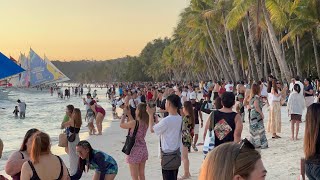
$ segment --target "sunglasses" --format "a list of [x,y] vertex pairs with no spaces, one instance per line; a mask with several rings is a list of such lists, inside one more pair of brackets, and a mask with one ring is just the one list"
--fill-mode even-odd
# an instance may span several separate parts
[[244,147],[247,148],[251,149],[255,149],[255,147],[248,139],[244,138],[245,139],[241,140],[239,149],[238,150],[237,154],[235,159],[237,159],[241,151]]

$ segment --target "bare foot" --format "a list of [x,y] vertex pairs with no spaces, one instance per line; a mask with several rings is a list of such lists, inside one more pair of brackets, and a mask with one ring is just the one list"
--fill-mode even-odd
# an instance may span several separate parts
[[298,141],[300,139],[296,137],[295,140]]
[[290,140],[293,141],[294,141],[294,137],[291,137]]
[[180,177],[180,178],[177,179],[179,180],[190,179],[191,177],[190,173],[188,176],[184,176],[186,175]]

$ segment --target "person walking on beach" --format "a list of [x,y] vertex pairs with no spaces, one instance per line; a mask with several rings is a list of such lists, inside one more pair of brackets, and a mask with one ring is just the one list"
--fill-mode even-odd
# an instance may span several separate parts
[[260,148],[263,149],[268,148],[268,141],[267,141],[265,129],[264,124],[264,115],[262,111],[263,103],[262,98],[258,95],[260,95],[260,86],[257,84],[253,84],[251,88],[250,103],[249,103],[251,111],[250,112],[249,130],[250,132],[250,141],[256,148]]
[[[182,124],[182,117],[178,114],[178,110],[180,105],[180,97],[174,94],[170,94],[166,99],[165,109],[170,114],[155,125],[154,118],[155,108],[151,108],[147,107],[147,111],[149,115],[149,128],[151,132],[156,134],[160,136],[160,141],[162,157],[162,175],[164,180],[177,180],[179,168],[181,164],[181,160],[180,146],[182,142],[181,132]],[[172,161],[164,158],[172,157],[178,161]]]
[[107,154],[101,151],[93,149],[89,142],[87,141],[81,141],[77,144],[76,149],[77,153],[79,156],[79,170],[75,179],[81,179],[82,173],[84,172],[88,172],[90,168],[95,170],[94,174],[92,178],[94,180],[114,180],[118,172],[118,167],[117,163],[114,158]]
[[277,135],[277,133],[281,133],[281,107],[280,103],[281,99],[281,95],[280,92],[277,87],[275,79],[274,81],[273,79],[272,84],[271,93],[269,93],[269,98],[268,100],[270,105],[268,122],[267,125],[267,132],[272,133],[272,138],[276,139],[281,138],[281,137]]
[[219,98],[219,93],[221,86],[221,82],[219,81],[214,84],[213,93],[213,100],[215,100],[218,96]]
[[311,79],[309,78],[305,79],[304,82],[305,86],[304,91],[305,101],[306,107],[309,107],[314,101],[314,92],[313,87],[311,83]]
[[52,154],[51,151],[51,144],[49,135],[41,131],[35,133],[32,137],[31,141],[28,142],[28,146],[32,146],[30,152],[30,160],[23,163],[21,173],[21,180],[37,180],[42,179],[46,180],[49,179],[68,180],[70,177],[67,168],[64,163],[60,157]]
[[[287,101],[288,114],[290,118],[291,124],[291,140],[298,140],[299,124],[301,123],[301,119],[303,111],[305,107],[305,102],[304,98],[300,93],[301,90],[299,85],[298,84],[294,84],[293,88],[293,92],[289,95],[288,102]],[[294,133],[295,129],[297,131]],[[296,128],[294,127],[296,124]]]
[[106,113],[104,109],[105,108],[103,108],[94,101],[91,101],[90,104],[91,109],[93,110],[95,115],[96,115],[96,123],[98,131],[98,135],[102,135],[102,123]]
[[[76,108],[75,108],[72,114],[72,116],[69,120],[69,121],[63,124],[64,127],[69,127],[70,132],[68,138],[68,151],[70,167],[69,171],[71,176],[73,176],[77,173],[78,167],[78,157],[76,153],[76,146],[80,140],[79,134],[80,130],[82,124],[81,113],[80,109]],[[74,138],[73,139],[70,137],[74,136]]]
[[183,143],[182,150],[182,159],[184,167],[184,175],[179,179],[187,179],[191,177],[190,170],[189,171],[190,163],[188,156],[189,150],[192,144],[192,137],[191,132],[195,125],[195,116],[192,103],[190,101],[186,101],[183,105],[183,111],[184,117],[183,115],[182,136],[182,145]]
[[[199,128],[203,128],[203,120],[201,110],[201,104],[198,102],[196,102],[196,94],[195,92],[190,95],[190,100],[193,108],[194,114],[194,122],[195,120],[193,131],[194,140],[192,146],[193,150],[196,152],[198,151],[197,146],[197,144],[199,136]],[[200,118],[201,124],[199,121],[199,116]],[[198,125],[200,124],[201,126]]]
[[243,128],[242,119],[241,121],[241,116],[232,110],[233,107],[235,103],[235,97],[233,93],[229,92],[224,92],[226,93],[222,94],[221,100],[223,107],[220,109],[213,111],[209,116],[204,130],[203,141],[204,142],[208,129],[212,128],[213,131],[214,129],[215,141],[215,147],[219,146],[221,144],[228,142],[240,142]]
[[19,99],[17,100],[20,114],[20,119],[24,119],[25,118],[26,108],[27,106],[25,102],[23,102]]
[[16,151],[10,155],[10,156],[6,163],[5,167],[5,171],[8,175],[12,177],[13,180],[20,180],[21,171],[23,163],[29,160],[32,146],[32,136],[40,130],[34,128],[29,130],[28,130],[25,135],[19,151]]
[[[136,119],[133,119],[129,109],[127,108],[124,109],[124,113],[121,119],[120,126],[121,128],[126,129],[130,129],[130,136],[134,135],[133,134],[133,130],[135,129],[136,123],[138,123],[138,128],[136,136],[135,143],[129,155],[126,156],[126,161],[129,165],[132,179],[135,180],[145,180],[145,167],[146,161],[148,158],[148,151],[146,143],[145,138],[149,125],[149,117],[147,112],[146,111],[147,106],[146,103],[141,103],[137,106],[136,113]],[[127,122],[124,122],[126,118],[127,115]]]
[[305,164],[305,168],[307,177],[311,180],[319,180],[320,178],[320,115],[319,117],[320,111],[320,103],[314,103],[308,107],[306,117],[305,131],[304,138],[304,144]]
[[203,163],[200,171],[199,180],[245,180],[243,179],[252,180],[265,180],[267,172],[263,164],[260,154],[248,140],[245,139],[240,142],[240,144],[232,142],[223,144],[219,146],[209,153]]

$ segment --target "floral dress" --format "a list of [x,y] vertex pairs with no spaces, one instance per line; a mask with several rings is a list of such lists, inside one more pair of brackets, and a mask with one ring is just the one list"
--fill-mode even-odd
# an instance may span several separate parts
[[250,115],[250,124],[249,122],[250,139],[251,143],[256,147],[267,148],[268,146],[268,142],[265,133],[265,129],[263,121],[259,112],[257,112],[254,106],[254,103],[257,99],[258,101],[259,107],[261,110],[262,112],[263,103],[259,96],[255,95],[250,101],[250,110],[251,108]]
[[190,147],[191,147],[192,142],[192,138],[191,133],[193,126],[192,128],[192,124],[190,116],[185,116],[183,117],[182,134],[182,142],[184,146],[189,148]]

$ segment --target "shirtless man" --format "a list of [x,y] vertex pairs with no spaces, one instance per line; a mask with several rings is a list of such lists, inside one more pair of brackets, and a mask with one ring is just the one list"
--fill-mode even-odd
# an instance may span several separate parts
[[219,98],[219,91],[221,87],[221,82],[219,81],[216,83],[215,84],[213,90],[213,95],[214,93],[213,100],[215,100],[218,96]]
[[237,95],[241,95],[239,94],[243,95],[244,98],[245,96],[246,89],[244,85],[245,84],[244,81],[239,81],[241,82],[237,85],[236,89],[237,91]]

